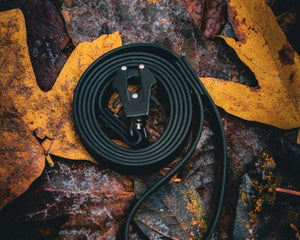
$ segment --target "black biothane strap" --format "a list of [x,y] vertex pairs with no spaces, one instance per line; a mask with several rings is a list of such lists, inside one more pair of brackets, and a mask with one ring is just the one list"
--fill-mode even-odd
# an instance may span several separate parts
[[[221,210],[224,193],[226,173],[226,145],[224,132],[221,120],[217,109],[208,93],[194,71],[184,57],[180,57],[167,48],[153,44],[130,44],[113,50],[98,58],[85,72],[79,81],[74,93],[73,110],[75,122],[81,139],[88,151],[94,159],[118,171],[137,175],[150,173],[164,166],[176,158],[182,151],[184,147],[188,145],[184,155],[178,164],[166,175],[149,189],[145,193],[135,204],[128,214],[122,234],[122,239],[127,240],[131,221],[135,213],[144,200],[179,171],[191,156],[201,136],[204,118],[204,104],[209,111],[216,138],[216,155],[219,159],[219,179],[217,198],[213,216],[206,234],[206,239],[210,239],[216,226]],[[151,145],[147,140],[147,134],[145,126],[145,120],[149,111],[149,102],[156,97],[164,100],[168,110],[168,125],[160,138]],[[127,117],[126,121],[122,120],[107,107],[113,92],[118,92],[120,96],[116,104],[122,102],[125,113]],[[113,142],[108,135],[104,128],[110,129],[121,140],[128,144],[131,148],[122,147]],[[122,81],[140,80],[141,88],[136,92],[130,92]],[[191,144],[187,144],[188,136],[192,136]],[[153,93],[155,88],[156,93],[154,97]]]

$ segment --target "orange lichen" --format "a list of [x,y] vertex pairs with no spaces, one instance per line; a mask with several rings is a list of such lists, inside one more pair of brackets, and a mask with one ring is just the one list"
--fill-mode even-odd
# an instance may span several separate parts
[[192,213],[193,219],[192,217],[191,225],[195,226],[199,229],[201,229],[200,233],[203,233],[207,231],[208,224],[205,207],[203,202],[199,194],[196,190],[191,187],[187,185],[186,184],[187,189],[187,193],[188,199],[186,199],[187,205],[187,210]]
[[150,4],[157,4],[158,2],[158,0],[148,0],[146,1]]
[[253,237],[255,226],[258,221],[258,216],[263,210],[265,206],[269,205],[273,205],[275,202],[276,192],[275,190],[276,186],[275,177],[273,171],[275,164],[273,157],[269,153],[265,152],[262,155],[262,167],[261,171],[260,178],[253,178],[249,179],[252,188],[253,194],[249,195],[245,192],[241,191],[241,199],[244,206],[250,209],[248,213],[249,218],[248,223],[246,226],[249,231],[249,237]]

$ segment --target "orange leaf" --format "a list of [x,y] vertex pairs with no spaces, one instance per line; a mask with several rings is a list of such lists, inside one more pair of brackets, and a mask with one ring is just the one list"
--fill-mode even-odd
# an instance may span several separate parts
[[264,0],[248,0],[244,1],[236,0],[230,0],[228,6],[228,11],[229,19],[239,40],[237,41],[231,38],[226,37],[222,37],[229,46],[233,48],[239,57],[250,69],[255,75],[258,81],[259,89],[254,89],[237,83],[208,78],[201,78],[216,104],[232,114],[247,120],[261,122],[281,128],[286,129],[300,127],[300,63],[298,55],[289,44],[284,34],[278,25],[276,19],[271,10],[266,4]]

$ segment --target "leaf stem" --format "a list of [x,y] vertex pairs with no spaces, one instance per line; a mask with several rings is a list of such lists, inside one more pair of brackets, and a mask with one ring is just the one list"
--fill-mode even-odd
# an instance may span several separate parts
[[278,192],[289,194],[296,196],[300,196],[300,192],[299,191],[291,190],[283,188],[277,187],[276,190]]

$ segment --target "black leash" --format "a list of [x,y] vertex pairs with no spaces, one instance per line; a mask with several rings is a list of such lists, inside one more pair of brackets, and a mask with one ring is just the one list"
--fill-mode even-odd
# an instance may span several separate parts
[[[75,90],[73,103],[74,119],[81,138],[87,149],[94,159],[122,172],[138,174],[146,174],[158,169],[176,158],[182,151],[190,135],[192,136],[192,140],[184,156],[176,166],[165,176],[147,191],[135,204],[128,215],[123,232],[123,239],[128,240],[130,223],[135,213],[144,200],[154,192],[164,183],[177,173],[191,156],[201,136],[204,118],[203,103],[210,111],[217,139],[218,156],[220,160],[220,183],[218,187],[218,196],[214,210],[214,214],[206,234],[206,239],[210,239],[216,226],[221,210],[225,186],[226,170],[226,145],[223,127],[218,111],[208,93],[191,67],[184,57],[179,57],[167,48],[152,44],[132,44],[115,49],[97,59],[83,74]],[[158,105],[160,100],[167,106],[169,122],[162,136],[154,144],[149,144],[146,126],[146,120],[149,113],[151,100]],[[120,95],[114,102],[114,108],[121,102],[126,118],[122,120],[108,108],[108,103],[114,91]],[[114,143],[109,136],[109,131],[132,148],[124,148]],[[137,90],[129,91],[127,87],[132,84],[138,86]],[[192,120],[196,120],[196,124],[192,126]]]

